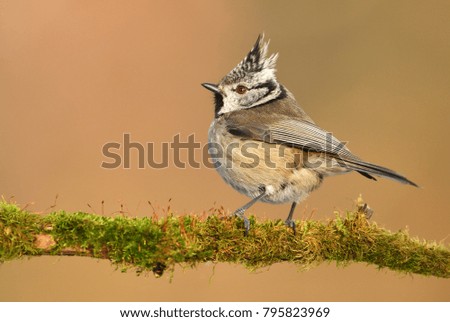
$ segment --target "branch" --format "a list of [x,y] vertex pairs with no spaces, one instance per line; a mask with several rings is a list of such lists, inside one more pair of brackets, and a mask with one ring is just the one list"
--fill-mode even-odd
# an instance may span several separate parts
[[225,262],[240,263],[251,269],[267,266],[280,262],[296,263],[301,268],[307,268],[325,261],[335,261],[339,264],[348,264],[352,262],[363,262],[400,272],[448,278],[450,274],[450,249],[444,245],[409,237],[406,231],[390,232],[367,220],[362,210],[336,215],[335,219],[324,222],[310,220],[297,222],[297,231],[296,235],[280,221],[258,221],[252,216],[250,235],[244,238],[242,221],[234,218],[224,218],[214,215],[208,217],[191,215],[175,216],[170,214],[164,217],[129,218],[124,216],[108,217],[78,212],[68,213],[61,211],[42,216],[22,210],[15,204],[0,201],[0,262],[17,259],[26,256],[55,255],[85,256],[107,259],[124,271],[132,267],[138,272],[153,271],[158,277],[167,269],[172,269],[176,263],[191,266],[204,262]]

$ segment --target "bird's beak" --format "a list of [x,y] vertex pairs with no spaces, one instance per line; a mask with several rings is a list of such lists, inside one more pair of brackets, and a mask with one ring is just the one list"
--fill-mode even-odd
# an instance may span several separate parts
[[201,85],[205,88],[213,92],[214,93],[221,94],[220,90],[217,85],[210,83],[202,83]]

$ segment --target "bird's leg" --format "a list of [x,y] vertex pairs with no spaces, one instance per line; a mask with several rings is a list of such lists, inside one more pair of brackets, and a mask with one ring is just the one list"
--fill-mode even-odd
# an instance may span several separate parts
[[292,219],[295,208],[297,204],[297,202],[293,202],[289,213],[287,219],[285,221],[286,226],[287,226],[293,229],[294,236],[296,233],[296,228],[294,220]]
[[247,236],[249,231],[250,225],[250,223],[248,219],[244,216],[244,212],[259,200],[266,195],[266,190],[246,204],[241,207],[234,212],[234,215],[239,217],[240,218],[244,221],[244,225],[245,229],[244,236]]

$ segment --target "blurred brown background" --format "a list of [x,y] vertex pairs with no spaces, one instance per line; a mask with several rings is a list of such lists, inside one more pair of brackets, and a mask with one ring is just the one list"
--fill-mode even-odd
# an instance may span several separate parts
[[[161,207],[169,206],[178,213],[202,212],[216,204],[232,211],[248,200],[226,185],[214,170],[170,167],[162,170],[138,169],[136,159],[132,159],[132,169],[101,169],[103,143],[122,140],[123,133],[130,133],[133,141],[162,143],[180,132],[182,140],[194,132],[198,142],[206,143],[208,127],[213,116],[212,96],[199,85],[203,82],[216,82],[243,58],[261,31],[271,40],[270,52],[280,52],[277,78],[294,93],[298,101],[318,124],[348,143],[351,150],[366,160],[396,169],[423,187],[417,189],[386,180],[373,182],[355,174],[331,178],[297,209],[296,218],[304,218],[314,211],[314,219],[328,219],[334,210],[352,209],[354,200],[360,192],[375,211],[374,221],[393,231],[408,227],[412,236],[448,243],[450,223],[448,214],[450,186],[449,175],[450,97],[450,1],[444,1],[169,1],[37,1],[1,0],[0,5],[0,194],[23,205],[32,202],[31,210],[47,212],[58,195],[55,209],[90,211],[101,212],[101,200],[105,201],[105,214],[113,214],[122,205],[131,216],[143,216],[152,213],[147,200]],[[177,267],[171,284],[167,275],[160,279],[115,271],[109,262],[83,258],[42,257],[0,264],[0,300],[63,301],[213,301],[450,301],[450,281],[431,277],[407,276],[361,264],[338,269],[333,262],[301,273],[294,265],[280,264],[254,273],[235,265],[201,265],[194,270]],[[249,211],[261,218],[285,218],[290,206],[259,204]]]

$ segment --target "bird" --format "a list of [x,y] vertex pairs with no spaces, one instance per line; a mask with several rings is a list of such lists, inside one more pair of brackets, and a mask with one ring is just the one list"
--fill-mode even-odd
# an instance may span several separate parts
[[297,204],[303,201],[310,193],[318,188],[326,177],[355,171],[367,178],[374,180],[378,177],[388,178],[404,184],[419,187],[414,182],[388,168],[364,161],[351,152],[344,143],[317,125],[300,106],[291,92],[277,80],[275,72],[278,53],[268,55],[269,41],[264,42],[264,34],[260,34],[255,43],[244,59],[217,83],[201,83],[203,87],[212,92],[214,96],[214,118],[208,130],[208,150],[212,161],[216,169],[225,182],[241,193],[252,199],[233,213],[244,221],[244,235],[249,235],[250,223],[244,212],[258,201],[275,204],[292,203],[285,224],[296,233],[296,228],[293,216]]

